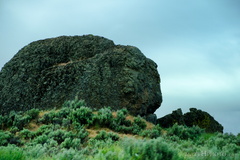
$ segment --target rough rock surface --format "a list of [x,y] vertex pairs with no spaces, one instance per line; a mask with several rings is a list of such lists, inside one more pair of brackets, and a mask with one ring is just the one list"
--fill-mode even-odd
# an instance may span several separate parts
[[132,114],[144,116],[154,113],[156,109],[160,107],[162,100],[162,96],[160,88],[160,78],[157,69],[157,65],[151,60],[145,57],[137,47],[116,45],[112,41],[102,37],[89,35],[83,36],[63,36],[55,38],[36,41],[31,43],[20,50],[2,69],[0,73],[0,110],[2,114],[7,113],[11,110],[27,110],[33,108],[39,108],[43,109],[47,108],[60,107],[66,100],[70,100],[75,98],[84,99],[89,106],[96,109],[105,106],[110,106],[114,109],[126,107]]
[[201,127],[199,128],[204,128],[206,132],[210,133],[219,132],[223,133],[223,126],[216,121],[211,115],[206,112],[199,110],[195,108],[190,108],[190,112],[185,113],[183,116],[182,111],[183,110],[179,109],[177,110],[172,112],[172,114],[169,114],[157,120],[157,124],[161,125],[163,127],[170,127],[177,123],[180,125],[185,125],[190,127],[194,125],[197,126]]

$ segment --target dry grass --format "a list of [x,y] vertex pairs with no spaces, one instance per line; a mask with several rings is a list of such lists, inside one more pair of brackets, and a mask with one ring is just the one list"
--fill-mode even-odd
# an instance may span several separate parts
[[39,118],[41,118],[46,114],[50,112],[49,110],[44,110],[43,112],[42,110],[39,114]]
[[75,63],[80,61],[85,60],[85,58],[81,58],[75,61],[72,61],[72,60],[68,62],[56,64],[57,65],[53,65],[53,67],[64,66],[65,66],[69,64]]
[[124,137],[131,138],[135,138],[142,139],[142,137],[138,135],[128,134],[116,132],[108,128],[101,128],[97,129],[93,127],[94,128],[85,129],[89,132],[89,136],[87,137],[92,138],[93,138],[97,136],[102,130],[108,132],[112,132],[116,134],[121,138],[126,138]]
[[120,138],[131,138],[142,139],[144,138],[138,135],[129,134],[117,133],[118,134]]
[[73,63],[73,61],[68,61],[70,62],[55,64],[57,65],[53,65],[53,67],[61,66],[65,66],[71,63]]
[[39,125],[35,122],[37,121],[31,121],[25,128],[31,131],[37,131],[41,125]]
[[102,128],[96,129],[95,127],[91,127],[93,128],[85,129],[89,132],[89,136],[87,137],[92,138],[96,137],[96,136],[99,132],[103,130],[107,132],[112,132],[117,133],[108,128]]
[[117,112],[112,112],[113,117],[116,118],[117,116]]
[[147,125],[146,128],[147,129],[152,129],[155,125],[150,122],[146,121],[145,121]]

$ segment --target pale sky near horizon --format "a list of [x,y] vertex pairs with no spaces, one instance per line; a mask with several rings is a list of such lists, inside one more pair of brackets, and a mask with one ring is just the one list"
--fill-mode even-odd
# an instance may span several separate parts
[[149,58],[155,61],[158,65],[158,69],[161,79],[161,86],[163,97],[163,102],[160,108],[156,112],[157,116],[161,117],[172,112],[174,110],[180,108],[186,113],[191,106],[210,113],[217,121],[223,125],[225,132],[240,133],[240,24],[240,0],[123,0],[90,0],[86,1],[80,0],[43,0],[39,1],[35,0],[1,0],[0,5],[0,29],[1,33],[0,40],[0,69],[23,47],[34,41],[42,39],[55,37],[63,35],[79,35],[90,34],[102,36],[112,40],[117,44],[136,46]]

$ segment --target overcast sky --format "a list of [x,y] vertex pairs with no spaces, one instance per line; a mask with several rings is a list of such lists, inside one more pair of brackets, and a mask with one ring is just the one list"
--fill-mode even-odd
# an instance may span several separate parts
[[160,117],[170,113],[177,108],[182,108],[183,112],[187,112],[189,108],[194,107],[208,112],[219,122],[223,125],[225,132],[240,133],[240,24],[240,0],[100,0],[90,0],[86,1],[80,0],[0,0],[0,45],[0,69],[23,47],[33,41],[65,35],[77,35],[90,34],[102,36],[112,40],[117,44],[137,46],[148,58],[150,58],[158,64],[158,69],[161,79],[161,85],[163,96],[163,102],[160,108],[156,112],[157,116]]

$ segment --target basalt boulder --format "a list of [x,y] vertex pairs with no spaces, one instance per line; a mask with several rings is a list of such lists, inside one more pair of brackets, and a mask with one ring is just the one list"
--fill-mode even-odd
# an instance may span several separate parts
[[190,112],[185,113],[184,116],[184,121],[187,126],[191,126],[195,125],[201,127],[199,128],[203,128],[207,131],[206,132],[212,133],[217,132],[223,133],[223,126],[217,121],[208,113],[204,111],[196,109],[197,108],[190,108]]
[[176,123],[180,125],[185,125],[189,127],[195,126],[199,126],[201,128],[205,129],[206,132],[210,133],[219,132],[223,133],[223,126],[218,122],[208,113],[204,111],[196,109],[197,108],[190,108],[190,112],[183,114],[181,109],[179,109],[175,111],[172,112],[172,114],[169,114],[161,118],[157,119],[157,124],[159,124],[161,126],[166,128],[171,127]]
[[90,35],[82,36],[63,36],[55,38],[41,40],[33,42],[21,49],[2,69],[0,73],[0,110],[3,115],[11,110],[20,111],[28,110],[32,108],[49,109],[47,108],[61,107],[64,102],[76,98],[85,100],[88,106],[94,108],[98,109],[105,106],[109,106],[115,109],[127,108],[133,115],[137,115],[146,116],[154,113],[156,109],[160,107],[162,100],[162,96],[160,88],[160,77],[158,73],[156,63],[145,57],[137,47],[129,46],[115,45],[113,41],[107,39],[102,37]]

